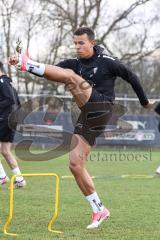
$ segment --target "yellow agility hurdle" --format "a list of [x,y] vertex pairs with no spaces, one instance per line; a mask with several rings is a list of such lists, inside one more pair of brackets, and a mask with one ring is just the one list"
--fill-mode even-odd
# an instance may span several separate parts
[[51,176],[55,177],[56,181],[55,197],[54,210],[53,214],[50,221],[48,225],[48,230],[49,232],[60,233],[58,234],[63,233],[60,231],[52,230],[52,226],[54,223],[57,217],[58,213],[58,209],[59,193],[59,178],[57,174],[53,173],[35,173],[31,174],[18,174],[14,176],[12,176],[10,184],[10,198],[9,211],[9,215],[7,220],[4,226],[3,230],[4,234],[12,236],[18,236],[18,234],[14,233],[9,233],[8,230],[10,224],[13,216],[13,201],[14,185],[14,181],[17,176],[29,177],[44,176]]

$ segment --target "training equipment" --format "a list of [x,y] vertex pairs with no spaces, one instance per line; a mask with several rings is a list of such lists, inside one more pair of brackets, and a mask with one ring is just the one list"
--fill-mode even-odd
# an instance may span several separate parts
[[86,227],[88,228],[86,229],[91,229],[99,227],[102,222],[102,221],[106,219],[107,220],[109,218],[110,214],[109,210],[106,208],[104,208],[103,211],[102,211],[95,213],[92,214],[92,223]]
[[10,199],[9,214],[8,218],[4,226],[3,230],[4,234],[12,236],[17,236],[18,234],[8,232],[8,228],[11,222],[13,215],[13,202],[14,184],[15,178],[19,176],[28,177],[36,177],[40,176],[49,177],[55,177],[56,181],[55,197],[54,210],[53,216],[52,216],[50,221],[48,225],[48,231],[50,232],[59,233],[63,233],[60,231],[52,230],[52,226],[54,223],[57,217],[58,213],[58,206],[59,188],[59,178],[57,174],[53,173],[34,173],[30,174],[19,174],[12,176],[10,184]]
[[0,178],[0,185],[1,185],[5,184],[9,182],[9,180],[8,176],[3,177],[5,178]]

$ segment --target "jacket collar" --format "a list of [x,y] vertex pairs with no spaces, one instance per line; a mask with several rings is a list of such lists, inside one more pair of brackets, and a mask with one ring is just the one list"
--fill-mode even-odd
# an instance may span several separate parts
[[104,50],[105,49],[98,45],[95,45],[94,50],[95,50],[95,54],[98,55],[103,53]]

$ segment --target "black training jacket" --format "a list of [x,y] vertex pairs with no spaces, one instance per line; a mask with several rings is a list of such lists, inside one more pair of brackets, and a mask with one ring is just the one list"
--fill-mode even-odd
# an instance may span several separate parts
[[17,104],[15,95],[14,88],[13,88],[11,83],[12,83],[11,79],[5,75],[1,75],[3,76],[0,76],[0,120],[4,120],[8,118],[9,115],[12,111],[15,104]]
[[127,67],[118,60],[115,58],[110,57],[105,54],[103,54],[103,50],[100,46],[96,46],[95,49],[95,55],[88,59],[78,59],[80,58],[69,59],[62,61],[57,64],[57,66],[64,68],[72,69],[74,72],[81,76],[87,81],[99,92],[106,95],[107,97],[110,101],[114,101],[115,97],[114,87],[115,85],[115,81],[117,77],[120,77],[126,81],[130,84],[137,95],[141,104],[141,105],[145,105],[149,102],[145,94],[137,76]]

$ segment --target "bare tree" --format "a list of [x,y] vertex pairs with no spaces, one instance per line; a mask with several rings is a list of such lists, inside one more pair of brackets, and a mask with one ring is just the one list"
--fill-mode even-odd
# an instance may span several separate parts
[[98,23],[100,12],[100,10],[101,4],[103,0],[76,0],[72,1],[66,0],[67,1],[49,0],[44,0],[47,2],[53,7],[51,11],[51,19],[56,19],[66,24],[64,25],[69,27],[68,30],[73,32],[75,31],[77,27],[90,24],[90,28],[91,27],[95,29]]
[[[11,44],[12,30],[11,32],[12,26],[12,22],[15,15],[18,10],[17,0],[11,0],[13,1],[6,0],[2,0],[0,4],[0,13],[1,19],[2,29],[4,36],[4,40],[5,48],[4,52],[6,57],[11,55]],[[9,65],[8,66],[8,73],[11,78],[11,69]]]
[[[36,48],[38,49],[36,59],[36,60],[51,64],[55,63],[69,55],[71,56],[72,34],[77,27],[86,25],[93,28],[96,32],[98,37],[98,42],[104,46],[108,54],[112,55],[116,55],[123,61],[129,64],[132,63],[133,67],[139,71],[141,71],[140,76],[144,77],[142,70],[138,69],[138,63],[142,63],[143,60],[152,55],[159,49],[160,43],[156,38],[151,45],[150,32],[151,30],[159,20],[158,11],[147,19],[143,20],[143,16],[137,19],[136,14],[139,9],[146,6],[156,0],[136,0],[129,5],[126,9],[120,9],[114,14],[110,12],[109,4],[113,4],[108,0],[39,0],[24,0],[23,4],[20,0],[2,0],[0,4],[1,8],[0,13],[5,39],[6,49],[6,56],[10,55],[14,46],[13,41],[20,34],[27,49],[31,47],[35,41],[35,39],[38,39]],[[19,84],[25,86],[25,91],[29,93],[33,92],[37,89],[44,91],[48,89],[52,89],[52,91],[56,91],[57,84],[53,85],[46,81],[41,80],[35,81],[35,76],[29,76],[19,72]],[[8,66],[9,73],[11,76],[11,70]]]
[[[32,7],[31,9],[27,8],[28,2],[27,0],[25,4],[23,5],[27,7],[22,11],[21,16],[22,22],[24,27],[24,31],[23,33],[25,37],[25,48],[27,52],[30,47],[31,41],[39,34],[40,34],[42,29],[43,29],[45,23],[44,20],[44,13],[47,6],[47,4],[40,5],[40,2],[37,0],[33,0],[32,3]],[[37,77],[30,75],[32,76],[27,75],[27,77],[22,73],[20,73],[19,76],[19,86],[23,81],[23,83],[25,86],[25,90],[27,94],[36,92],[35,91],[35,87],[38,85],[36,83]],[[23,18],[23,15],[25,15],[25,18]],[[39,60],[41,59],[36,59]],[[36,8],[36,12],[35,10]]]
[[[148,37],[148,33],[150,29],[153,19],[150,19],[151,25],[149,22],[145,23],[142,21],[138,21],[132,16],[136,10],[142,6],[144,6],[152,0],[138,0],[133,3],[126,9],[119,12],[113,17],[109,17],[109,9],[106,0],[76,0],[72,1],[66,0],[67,1],[61,0],[46,0],[40,2],[47,2],[51,7],[48,11],[48,16],[49,20],[53,22],[53,26],[54,32],[57,36],[56,41],[58,46],[60,46],[65,38],[66,45],[71,39],[72,34],[76,28],[81,26],[86,25],[91,27],[98,32],[98,42],[102,44],[106,49],[109,54],[113,55],[118,53],[120,58],[126,61],[135,61],[151,54],[159,48],[159,43],[154,44],[154,48],[146,49]],[[110,43],[111,39],[115,39],[119,37],[125,39],[125,37],[129,39],[128,35],[132,28],[136,26],[141,26],[141,30],[145,30],[135,34],[135,39],[133,34],[131,40],[135,42],[136,37],[137,46],[133,46],[131,51],[125,51],[124,46],[126,46],[126,42],[122,42],[121,46],[116,48]],[[54,61],[58,57],[57,52],[57,48],[55,44],[51,52],[54,53],[55,58],[51,57]],[[128,40],[128,46],[130,47],[132,43]],[[54,24],[56,20],[57,24]]]

